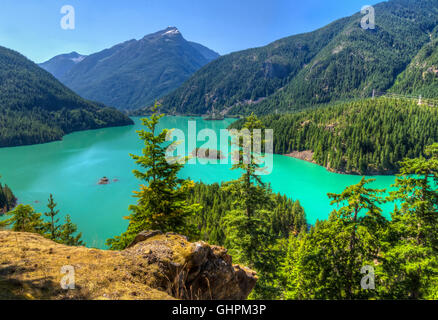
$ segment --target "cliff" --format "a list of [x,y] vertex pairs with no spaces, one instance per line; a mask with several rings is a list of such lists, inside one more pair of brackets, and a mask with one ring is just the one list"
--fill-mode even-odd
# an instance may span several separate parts
[[[174,299],[246,299],[258,279],[253,271],[237,265],[232,265],[232,260],[224,248],[209,245],[203,242],[191,243],[184,237],[174,234],[162,234],[158,232],[144,232],[139,235],[130,247],[123,251],[109,251],[60,245],[37,234],[0,231],[0,299],[72,299],[103,300],[107,299],[124,300],[146,299],[151,300]],[[60,281],[67,275],[61,273],[62,266],[70,266],[74,268],[75,289],[65,290],[61,288]]]

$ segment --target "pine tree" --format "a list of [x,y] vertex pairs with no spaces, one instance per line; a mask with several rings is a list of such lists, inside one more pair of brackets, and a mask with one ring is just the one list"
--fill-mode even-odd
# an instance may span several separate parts
[[48,207],[50,211],[43,214],[51,220],[47,223],[47,227],[50,234],[50,238],[51,240],[55,240],[58,238],[58,234],[60,226],[57,226],[58,221],[59,223],[59,218],[54,218],[58,215],[59,211],[60,210],[55,210],[55,209],[57,205],[54,201],[53,196],[54,195],[50,194],[47,207]]
[[71,222],[71,218],[70,215],[66,215],[65,219],[65,223],[59,227],[59,233],[58,231],[56,242],[66,245],[71,246],[85,246],[85,245],[82,240],[80,240],[82,236],[82,233],[79,233],[76,235],[78,229],[76,225]]
[[[379,248],[378,231],[382,231],[386,222],[385,218],[382,215],[382,210],[378,205],[383,203],[384,199],[379,195],[384,193],[385,190],[367,188],[364,186],[376,180],[373,179],[367,180],[364,177],[358,184],[348,187],[340,194],[328,194],[329,198],[334,200],[330,203],[339,205],[344,203],[348,204],[336,212],[337,218],[344,222],[344,232],[350,233],[348,249],[350,253],[346,268],[347,272],[346,283],[346,288],[347,298],[354,298],[353,288],[357,280],[354,276],[360,268],[363,261],[377,259]],[[359,252],[360,250],[359,246],[363,246],[366,244],[369,250],[365,256]],[[359,216],[364,210],[366,215]],[[374,243],[369,243],[370,238],[374,240]]]
[[46,229],[46,225],[42,218],[40,213],[36,213],[33,208],[29,205],[23,205],[21,204],[11,211],[6,214],[12,217],[1,222],[0,223],[0,227],[5,227],[13,225],[11,231],[24,232],[28,232],[35,233],[44,234]]
[[[266,219],[261,219],[256,215],[267,215],[267,212],[259,213],[270,203],[272,203],[268,186],[262,180],[259,174],[261,169],[260,162],[260,156],[252,152],[252,148],[255,144],[254,130],[264,128],[262,124],[254,114],[247,118],[246,122],[243,126],[243,130],[247,130],[244,137],[238,135],[233,138],[233,143],[236,147],[234,158],[239,160],[232,166],[232,170],[243,170],[242,176],[238,180],[227,183],[224,187],[236,200],[233,204],[235,209],[230,212],[225,218],[226,232],[228,247],[236,252],[236,257],[246,263],[251,267],[254,267],[260,251],[260,244],[266,242],[266,238],[270,236],[267,231],[268,227],[266,223]],[[260,143],[264,144],[264,139]]]
[[412,299],[435,298],[438,291],[438,191],[436,187],[438,180],[438,143],[425,148],[426,158],[407,159],[400,163],[401,171],[394,186],[395,190],[390,193],[389,200],[401,203],[400,207],[397,206],[392,214],[392,218],[387,236],[387,249],[382,253],[386,263],[380,266],[379,271],[383,282],[382,291],[382,297],[387,298]]
[[[165,140],[170,130],[166,129],[155,135],[160,119],[165,115],[159,115],[155,112],[150,118],[141,119],[147,130],[138,131],[139,136],[145,145],[141,156],[131,155],[137,165],[141,166],[145,171],[134,170],[134,176],[146,184],[140,186],[140,191],[135,193],[135,197],[138,198],[137,205],[131,205],[129,209],[133,212],[127,218],[130,222],[127,231],[121,235],[107,241],[111,249],[118,250],[126,248],[133,240],[138,233],[145,230],[159,230],[163,232],[175,232],[191,237],[197,234],[197,228],[190,222],[190,218],[200,210],[200,206],[196,204],[188,205],[187,200],[190,191],[194,186],[194,182],[178,178],[178,173],[182,169],[187,158],[176,157],[171,159],[166,156],[167,150],[176,147],[178,141],[167,145]],[[156,103],[155,110],[159,107]]]
[[387,222],[381,214],[381,209],[377,206],[384,201],[379,195],[384,190],[372,189],[364,187],[373,180],[363,180],[358,184],[347,188],[340,194],[328,194],[333,199],[332,204],[343,205],[340,209],[334,210],[327,221],[319,221],[312,227],[308,233],[303,232],[296,236],[291,235],[289,242],[285,260],[282,264],[280,279],[285,289],[284,295],[288,299],[362,299],[375,297],[376,292],[363,290],[360,285],[360,281],[363,276],[360,272],[362,267],[366,265],[374,266],[376,261],[380,261],[379,253],[382,246],[381,241],[382,235],[386,229]]

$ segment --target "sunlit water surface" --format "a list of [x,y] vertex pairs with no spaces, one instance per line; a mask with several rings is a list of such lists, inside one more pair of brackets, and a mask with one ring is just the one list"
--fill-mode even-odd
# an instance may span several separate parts
[[[122,218],[129,214],[128,205],[136,203],[131,192],[138,190],[140,182],[131,174],[135,165],[129,154],[141,154],[142,144],[135,130],[142,129],[140,118],[135,118],[135,126],[86,131],[67,135],[62,141],[39,145],[0,149],[0,169],[1,181],[8,184],[19,199],[19,203],[30,204],[39,212],[46,211],[47,198],[51,192],[54,196],[62,215],[70,214],[82,233],[87,246],[105,248],[105,240],[126,231],[127,221]],[[345,187],[359,182],[361,177],[330,173],[326,169],[307,162],[275,154],[272,174],[265,177],[265,181],[270,182],[273,190],[299,200],[305,209],[309,224],[319,219],[326,219],[333,208],[327,196],[329,192],[340,193]],[[181,177],[189,177],[194,180],[206,183],[229,181],[238,177],[240,172],[230,170],[231,165],[198,165],[186,165],[181,172]],[[188,121],[196,121],[198,131],[207,128],[213,129],[219,134],[220,129],[226,128],[233,120],[229,119],[222,121],[205,121],[199,118],[179,117],[164,117],[160,124],[160,128],[177,128],[187,132],[188,128]],[[373,186],[379,188],[388,188],[394,181],[394,176],[378,176]],[[105,176],[111,180],[110,185],[98,185],[99,179]],[[385,209],[389,211],[392,205],[388,204]]]

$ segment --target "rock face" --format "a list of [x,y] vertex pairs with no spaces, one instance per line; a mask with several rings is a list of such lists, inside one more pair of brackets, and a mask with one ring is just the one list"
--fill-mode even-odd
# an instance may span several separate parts
[[[203,300],[225,300],[230,299],[237,300],[246,299],[256,284],[257,278],[255,272],[244,267],[232,264],[232,258],[227,254],[227,250],[221,247],[211,246],[204,242],[191,243],[184,237],[170,233],[163,235],[158,231],[147,231],[139,234],[135,240],[124,253],[133,256],[141,256],[149,263],[158,263],[159,271],[155,276],[156,281],[153,286],[159,288],[177,298]],[[163,272],[166,276],[159,276]]]
[[[224,248],[209,245],[203,242],[194,243],[188,242],[186,238],[179,235],[169,233],[165,235],[157,231],[141,233],[129,248],[123,251],[109,251],[77,247],[69,247],[55,243],[36,234],[0,231],[0,299],[150,299],[154,300],[171,299],[246,299],[256,284],[257,277],[253,271],[237,265],[232,265],[232,260]],[[63,266],[71,266],[75,271],[75,290],[62,290],[60,282],[65,275],[60,272]]]
[[98,183],[100,185],[105,185],[110,183],[109,179],[106,177],[104,177],[100,179]]

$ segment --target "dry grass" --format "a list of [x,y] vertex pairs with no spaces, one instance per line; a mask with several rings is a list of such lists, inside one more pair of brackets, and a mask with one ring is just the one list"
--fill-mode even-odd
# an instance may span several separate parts
[[[141,273],[135,274],[138,267],[133,260],[126,257],[119,252],[106,251],[81,247],[71,247],[60,245],[34,234],[0,231],[0,299],[129,299],[173,299],[167,293],[151,288],[141,275],[155,270],[154,266],[149,271],[146,267]],[[74,266],[75,272],[75,290],[62,290],[60,282],[64,276],[61,272],[61,268],[66,265]]]
[[[0,231],[0,299],[74,299],[99,300],[103,299],[120,300],[128,300],[145,299],[150,300],[177,299],[245,299],[254,287],[257,280],[255,272],[232,264],[232,260],[224,248],[209,245],[203,242],[190,243],[183,236],[172,234],[161,234],[148,238],[123,251],[109,251],[60,245],[37,234]],[[62,266],[73,266],[75,273],[75,290],[65,290],[61,289],[61,279],[66,275],[61,273]]]

